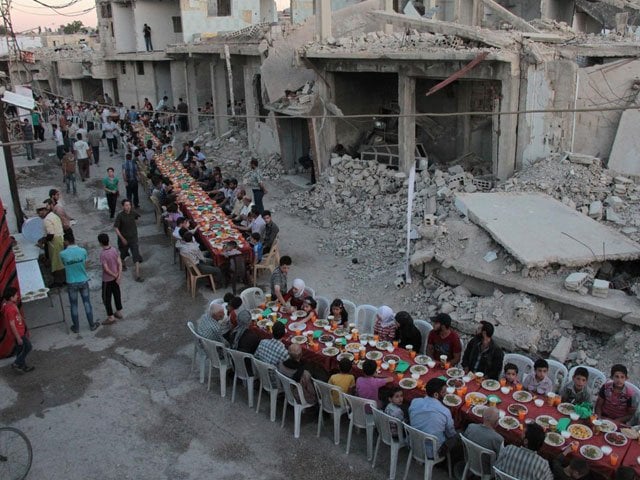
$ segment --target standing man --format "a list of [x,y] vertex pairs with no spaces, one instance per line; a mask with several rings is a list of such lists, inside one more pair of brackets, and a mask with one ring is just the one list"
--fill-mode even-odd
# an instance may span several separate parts
[[110,155],[113,156],[113,153],[118,154],[117,141],[117,125],[110,116],[103,125],[103,129],[105,134]]
[[61,129],[56,124],[52,124],[52,128],[54,133],[54,137],[56,144],[56,155],[61,163],[65,153],[65,146],[64,137]]
[[111,166],[107,170],[107,176],[103,180],[103,184],[109,208],[110,216],[111,220],[114,218],[117,200],[119,194],[118,179],[115,175],[115,171]]
[[78,308],[78,293],[80,293],[84,307],[85,312],[91,331],[95,331],[100,326],[100,322],[94,322],[93,317],[92,305],[90,301],[89,278],[86,271],[86,263],[88,258],[87,251],[83,248],[75,245],[75,240],[72,233],[67,233],[64,237],[64,242],[65,248],[60,254],[60,258],[64,266],[64,270],[66,274],[67,287],[73,326],[72,324],[71,330],[75,333],[79,333]]
[[92,154],[92,151],[87,142],[83,140],[82,134],[78,133],[77,136],[77,140],[73,146],[74,154],[78,165],[78,169],[80,173],[81,181],[83,182],[90,177],[90,158]]
[[143,27],[143,33],[145,42],[146,50],[147,51],[153,51],[153,48],[151,38],[151,27],[149,26],[145,23]]
[[1,316],[14,338],[16,359],[11,365],[13,369],[19,372],[30,372],[34,370],[34,366],[27,366],[26,362],[26,358],[32,347],[24,320],[17,305],[19,296],[18,290],[13,287],[7,287],[3,294],[3,298],[4,302],[0,310]]
[[[74,196],[77,195],[76,180],[75,174],[76,170],[76,164],[75,155],[70,152],[66,151],[63,156],[62,161],[62,168],[63,176],[66,187],[66,192],[68,195],[71,191],[72,186]],[[63,147],[63,153],[64,151],[64,145]]]
[[22,125],[23,139],[25,141],[24,145],[26,150],[27,160],[34,160],[35,158],[34,147],[33,143],[34,139],[34,131],[32,126],[29,122],[29,120],[25,118]]
[[276,239],[279,232],[279,228],[272,220],[272,216],[270,210],[263,210],[262,217],[265,223],[265,226],[263,238],[263,254],[266,254],[270,252]]
[[251,188],[253,192],[253,198],[254,204],[257,208],[258,214],[261,215],[264,210],[263,202],[262,200],[267,191],[265,187],[263,177],[258,165],[258,160],[254,158],[250,162],[250,170],[246,176],[244,182],[246,187]]
[[137,164],[132,158],[131,154],[127,153],[125,157],[126,159],[122,166],[122,176],[126,190],[126,196],[129,201],[133,203],[135,208],[139,209],[138,184],[138,175]]
[[158,103],[156,107],[156,110],[159,111],[163,111],[167,110],[168,106],[168,98],[167,96],[163,96],[163,97]]
[[125,198],[122,202],[123,209],[116,217],[114,225],[116,233],[118,237],[118,245],[120,252],[120,257],[122,261],[122,271],[127,269],[125,262],[126,257],[129,256],[129,251],[131,252],[132,258],[135,265],[135,270],[134,279],[138,282],[143,282],[144,280],[140,275],[140,264],[143,260],[139,252],[138,243],[138,234],[136,222],[140,215],[132,211],[131,201]]
[[42,119],[40,114],[37,109],[33,110],[31,115],[35,138],[42,142],[44,141],[44,129],[42,125]]
[[97,124],[97,128],[93,124],[88,125],[88,129],[87,140],[92,151],[93,160],[95,165],[98,165],[100,156],[100,150],[102,135],[103,133],[101,129],[99,124]]
[[185,132],[188,131],[188,106],[186,102],[184,102],[182,98],[179,98],[179,102],[177,106],[177,110],[179,114],[179,123],[181,131]]
[[[116,322],[116,318],[122,319],[122,308],[120,285],[122,270],[122,263],[119,255],[116,249],[109,245],[109,236],[105,233],[98,234],[98,240],[102,249],[100,256],[100,262],[103,270],[102,277],[102,298],[108,317],[102,324],[109,325]],[[112,296],[114,299],[116,311],[114,312],[112,307],[111,300]]]
[[53,282],[52,287],[60,287],[64,285],[64,281],[65,275],[64,270],[64,266],[60,258],[60,253],[64,247],[64,232],[62,223],[60,219],[52,210],[51,202],[47,200],[42,207],[38,208],[37,213],[43,220],[46,236],[46,244],[53,277]]

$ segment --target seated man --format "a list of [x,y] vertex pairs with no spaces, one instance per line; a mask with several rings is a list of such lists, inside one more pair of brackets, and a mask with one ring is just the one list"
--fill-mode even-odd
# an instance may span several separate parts
[[232,217],[232,221],[237,225],[242,225],[246,227],[248,224],[248,217],[254,205],[250,196],[244,195],[242,198],[242,206],[239,211],[238,215]]
[[211,259],[205,257],[198,243],[194,241],[192,232],[186,231],[183,236],[183,240],[177,243],[176,247],[179,251],[181,255],[187,258],[204,274],[212,274],[216,284],[221,285],[223,281],[223,277],[221,269],[213,265],[213,263]]
[[277,366],[278,365],[289,357],[287,350],[281,340],[285,334],[285,325],[278,321],[273,324],[272,331],[273,338],[261,340],[255,352],[255,358],[266,363]]
[[498,455],[503,447],[504,440],[502,436],[494,430],[500,417],[499,410],[495,407],[489,407],[483,411],[483,420],[482,424],[477,424],[473,423],[469,424],[463,434],[465,438],[485,448],[493,451]]
[[[426,389],[427,396],[423,398],[416,398],[410,403],[409,411],[410,425],[419,430],[434,436],[438,439],[437,449],[441,449],[447,440],[453,439],[456,435],[451,410],[442,404],[442,400],[446,394],[446,381],[437,377],[431,379],[427,382]],[[428,444],[427,447],[427,454],[429,458],[434,458],[434,453]]]
[[212,302],[207,309],[198,322],[196,329],[196,332],[201,336],[214,341],[220,342],[227,345],[227,342],[223,336],[226,332],[224,328],[222,327],[221,322],[225,317],[224,306]]
[[258,233],[261,237],[264,235],[265,227],[265,223],[262,217],[258,212],[256,206],[254,205],[249,213],[247,218],[248,222],[247,226],[241,225],[237,227],[243,234],[247,238],[253,233]]
[[495,464],[496,468],[507,474],[515,477],[520,480],[553,480],[554,478],[547,460],[542,457],[537,453],[543,445],[545,438],[545,433],[542,427],[535,423],[526,424],[525,431],[525,435],[522,448],[514,445],[509,445],[503,448]]
[[427,347],[427,355],[439,362],[441,355],[446,355],[449,362],[453,367],[459,363],[461,355],[461,342],[459,336],[451,327],[451,317],[447,314],[441,313],[432,318],[433,330],[428,334]]
[[500,347],[496,345],[492,338],[494,331],[494,326],[490,323],[486,321],[481,321],[476,331],[476,335],[469,343],[464,353],[462,360],[462,366],[466,372],[483,372],[486,378],[498,380],[502,369],[504,353]]
[[[234,198],[233,198],[230,206],[231,210],[228,214],[231,219],[235,222],[236,219],[240,217],[240,213],[244,206],[244,198],[246,195],[245,189],[239,188],[235,194]],[[247,212],[251,210],[249,205],[249,209]]]
[[[290,344],[288,351],[290,357],[278,364],[278,371],[287,377],[302,385],[304,397],[307,403],[314,404],[316,403],[316,397],[311,374],[304,367],[301,361],[302,357],[302,349],[300,344]],[[298,393],[294,391],[294,396]]]
[[632,418],[637,407],[639,399],[632,389],[626,385],[628,374],[627,369],[624,365],[616,364],[611,367],[611,380],[604,384],[599,391],[595,409],[595,413],[599,416],[611,419],[620,423],[627,423]]

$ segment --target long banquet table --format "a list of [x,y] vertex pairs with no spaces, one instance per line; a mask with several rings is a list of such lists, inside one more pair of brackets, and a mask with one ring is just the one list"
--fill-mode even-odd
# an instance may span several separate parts
[[[324,326],[318,327],[311,321],[304,322],[298,329],[292,330],[291,326],[295,321],[289,319],[289,315],[280,313],[278,321],[287,322],[286,334],[282,341],[287,347],[300,330],[307,339],[302,345],[303,353],[303,361],[322,369],[329,374],[338,373],[338,355],[324,355],[324,345],[318,340],[318,335],[330,335],[334,337],[334,346],[343,333],[336,335],[334,327],[327,331]],[[514,391],[504,395],[501,390],[491,391],[485,389],[476,379],[466,383],[468,393],[477,392],[487,395],[495,395],[499,400],[496,406],[509,416],[518,419],[507,412],[508,406],[519,402],[529,408],[524,422],[518,421],[520,427],[508,430],[499,425],[495,428],[505,439],[505,443],[521,445],[523,438],[524,423],[533,421],[541,415],[549,415],[557,420],[569,417],[560,413],[556,406],[550,406],[546,400],[542,406],[538,407],[534,404],[535,396],[527,402],[513,400]],[[437,377],[450,378],[442,364],[438,363],[418,378],[418,387],[404,390],[405,403],[409,403],[415,398],[426,396],[424,385],[432,378]],[[631,465],[640,473],[636,459],[640,454],[640,443],[635,440],[629,440],[625,446],[612,446],[612,452],[618,456],[618,464]],[[555,458],[571,441],[577,441],[580,447],[584,445],[594,445],[600,447],[607,444],[604,434],[596,433],[590,439],[584,440],[567,439],[562,446],[552,446],[545,443],[540,452],[547,459]],[[462,397],[460,405],[450,408],[457,428],[462,428],[469,423],[481,423],[481,417],[473,413],[473,405],[468,406]],[[605,455],[599,460],[586,459],[592,470],[606,478],[613,478],[617,467],[611,465],[610,455]],[[271,338],[271,333],[265,323],[272,319],[270,309],[261,312],[262,320],[254,323],[252,327],[261,338]],[[417,364],[411,353],[403,348],[395,347],[393,352],[383,351],[383,358],[391,354],[408,363],[410,367]],[[403,379],[412,377],[409,368],[402,375],[379,368],[378,375],[394,377],[393,385],[398,386]],[[357,377],[364,375],[357,362],[355,362],[351,372]],[[366,352],[377,351],[376,346],[366,345]],[[590,426],[589,420],[579,420],[571,423],[578,423]],[[569,456],[582,456],[579,452],[570,452]],[[347,343],[359,343],[353,338]],[[344,344],[339,350],[345,351]],[[311,334],[306,332],[315,332],[315,337]]]

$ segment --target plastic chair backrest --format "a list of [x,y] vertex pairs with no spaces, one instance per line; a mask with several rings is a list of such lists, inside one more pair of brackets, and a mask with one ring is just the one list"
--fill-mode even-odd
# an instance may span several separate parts
[[306,286],[305,289],[305,296],[310,296],[315,299],[316,298],[315,294],[315,290],[313,288]]
[[634,384],[630,382],[626,381],[628,382],[625,382],[626,386],[630,388],[634,393],[637,398],[636,401],[640,401],[640,388]]
[[[405,422],[404,426],[410,446],[411,453],[415,459],[423,463],[424,463],[427,456],[426,444],[430,444],[432,452],[437,456],[438,446],[437,438],[408,425]],[[438,457],[433,460],[438,462],[442,457]]]
[[330,303],[327,298],[322,296],[317,296],[319,297],[314,297],[317,302],[317,309],[318,318],[325,319],[330,314],[329,309]]
[[257,287],[248,288],[241,292],[240,296],[244,307],[249,310],[257,308],[266,301],[265,295],[262,289]]
[[236,376],[241,379],[245,380],[249,378],[255,376],[248,373],[246,360],[252,361],[254,355],[236,350],[231,349],[227,349],[227,352],[230,357],[233,364]]
[[568,370],[564,364],[555,360],[551,359],[547,359],[549,367],[548,377],[552,380],[554,388],[554,392],[558,392],[560,388],[566,381],[568,377]]
[[356,326],[360,333],[364,333],[373,334],[374,330],[375,320],[377,313],[378,309],[374,306],[364,304],[366,305],[359,305],[356,310]]
[[227,349],[222,343],[218,342],[202,337],[200,337],[205,351],[207,356],[212,363],[215,368],[228,367],[228,362]]
[[254,371],[258,373],[263,389],[271,391],[279,390],[277,383],[272,380],[272,378],[275,378],[276,367],[272,365],[265,362],[259,360],[252,356]]
[[370,415],[367,411],[367,405],[370,409],[377,408],[377,404],[374,400],[366,399],[343,393],[342,395],[346,402],[350,408],[350,415],[354,425],[360,428],[366,428]]
[[[276,370],[276,374],[282,388],[284,392],[287,402],[291,405],[300,405],[304,406],[309,405],[306,401],[304,396],[304,392],[302,386],[298,383]],[[297,395],[293,392],[295,391]]]
[[422,340],[419,353],[424,354],[426,353],[426,348],[429,334],[434,327],[428,321],[420,319],[416,319],[418,320],[414,320],[414,324],[421,334]]
[[357,307],[355,303],[348,300],[342,300],[345,310],[346,311],[348,315],[349,323],[356,323],[356,315]]
[[[374,422],[383,442],[388,445],[395,443],[403,444],[405,440],[404,423],[396,417],[391,416],[376,408],[372,408]],[[392,432],[391,425],[395,425],[395,432]]]
[[[338,387],[313,378],[313,382],[317,397],[320,401],[320,404],[325,412],[332,413],[345,407],[345,401],[342,395],[342,390]],[[338,405],[334,404],[333,392],[337,392],[338,401]]]
[[500,470],[494,466],[493,471],[497,480],[519,480],[519,479],[508,474]]
[[219,298],[212,300],[211,303],[216,304],[225,305],[226,307],[226,303],[223,298]]
[[589,376],[587,383],[587,387],[591,390],[594,400],[595,399],[601,387],[606,383],[607,379],[606,375],[601,371],[593,367],[585,365],[579,365],[571,368],[567,378],[567,382],[571,380],[573,377],[577,368],[580,367],[587,369]]
[[505,364],[510,363],[515,364],[518,368],[518,378],[522,381],[526,375],[534,371],[533,367],[534,363],[530,358],[520,354],[510,353],[504,354],[503,363],[503,369]]
[[480,476],[487,475],[491,475],[493,465],[496,459],[496,455],[494,451],[488,449],[481,446],[461,435],[459,436],[463,444],[465,461],[469,466],[470,471],[475,475]]

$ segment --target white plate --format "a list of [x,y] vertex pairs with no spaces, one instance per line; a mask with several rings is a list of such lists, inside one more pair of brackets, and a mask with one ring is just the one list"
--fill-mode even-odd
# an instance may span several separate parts
[[[409,378],[404,378],[399,382],[399,386],[403,389],[409,390],[414,388],[417,386],[417,382],[415,379]],[[371,353],[373,352],[368,352]]]
[[496,391],[500,389],[500,384],[498,381],[491,379],[487,379],[482,382],[482,388],[483,388],[489,391]]
[[499,419],[498,424],[503,428],[506,430],[511,430],[515,429],[519,427],[519,421],[515,418],[507,415]]
[[[607,432],[604,436],[606,442],[615,447],[627,445],[628,441],[627,437],[623,434],[619,432]],[[614,438],[619,439],[623,442],[621,443],[616,443],[610,438]]]
[[291,331],[295,331],[297,330],[304,331],[306,328],[306,322],[295,322],[288,325],[288,329]]
[[345,346],[345,350],[352,353],[359,352],[360,350],[361,344],[359,343],[349,343]]
[[393,346],[391,342],[387,341],[379,341],[376,343],[376,347],[377,349],[386,351],[388,348]]
[[337,357],[337,360],[340,361],[345,358],[346,358],[352,361],[354,360],[354,356],[352,353],[346,352],[342,352],[344,353],[340,353]]
[[548,415],[541,415],[535,418],[535,420],[537,424],[544,428],[549,428],[549,420],[554,420],[554,418]]
[[525,403],[530,402],[533,398],[532,394],[529,392],[523,390],[521,391],[517,391],[512,394],[512,397],[516,402],[521,403]]
[[369,351],[368,353],[367,351],[366,357],[367,359],[375,361],[382,359],[383,355],[382,352],[378,351]]
[[322,350],[322,353],[326,356],[335,356],[339,354],[340,352],[340,350],[338,348],[334,347],[327,347]]
[[317,319],[314,323],[313,325],[319,328],[322,328],[328,325],[330,325],[329,324],[328,320],[324,319]]
[[560,434],[556,432],[547,432],[545,437],[545,441],[544,442],[548,445],[555,447],[557,447],[562,446],[565,442],[565,441],[564,437]]
[[615,423],[609,420],[603,419],[601,419],[600,431],[604,433],[613,432],[617,431],[617,427]]
[[413,374],[423,375],[427,373],[428,373],[428,368],[422,365],[414,365],[410,367],[410,372]]
[[447,370],[446,373],[449,377],[456,378],[465,376],[464,375],[464,370],[461,369],[456,367],[452,367]]
[[485,405],[487,402],[487,397],[483,393],[477,392],[471,392],[466,394],[465,399],[466,400],[469,398],[473,399],[471,401],[472,405]]
[[477,405],[472,408],[472,413],[478,417],[480,417],[482,418],[484,410],[485,410],[490,407],[483,405]]
[[[603,457],[603,453],[601,449],[598,447],[594,445],[584,445],[580,447],[580,453],[587,459],[596,461],[601,459]],[[589,456],[584,452],[588,452],[586,451],[591,451],[593,452],[593,456]]]
[[299,335],[301,336],[294,336],[291,338],[291,342],[295,344],[303,344],[307,342],[307,337],[303,335]]
[[429,356],[425,355],[417,355],[414,360],[416,364],[421,365],[425,365],[432,360]]
[[453,394],[446,394],[443,399],[443,405],[451,407],[455,407],[461,404],[462,403],[462,399],[457,395]]
[[562,414],[565,415],[569,415],[575,411],[574,405],[570,403],[561,403],[557,406],[557,410]]

